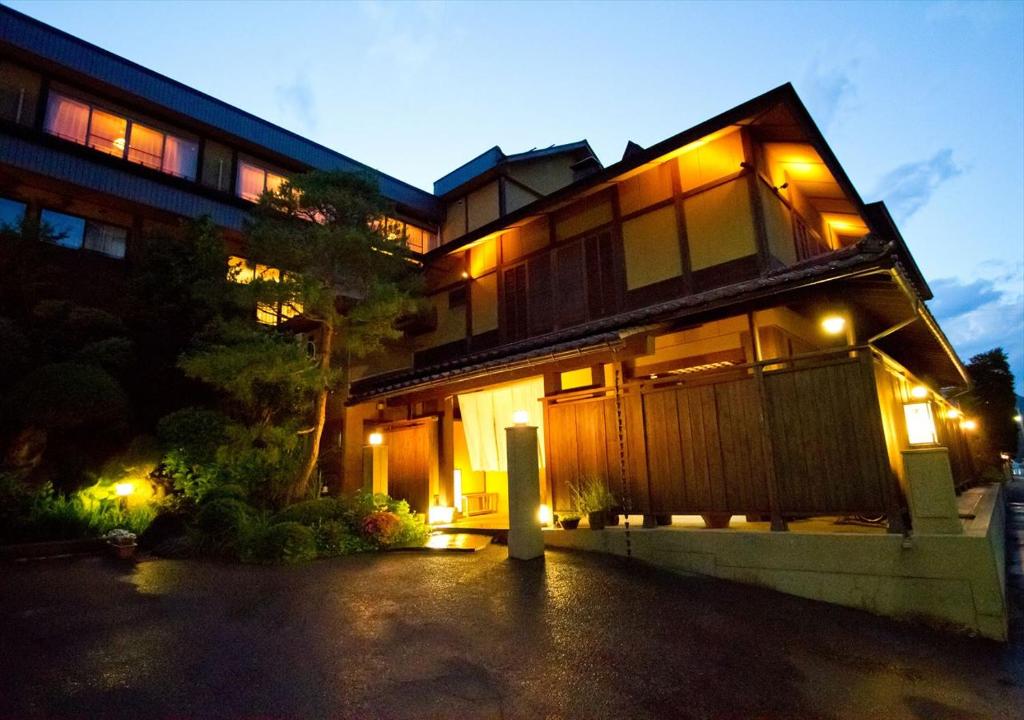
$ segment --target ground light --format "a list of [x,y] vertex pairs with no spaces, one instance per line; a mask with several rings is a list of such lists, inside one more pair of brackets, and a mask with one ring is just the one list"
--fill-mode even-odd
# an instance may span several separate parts
[[428,508],[428,521],[430,525],[443,524],[449,524],[453,522],[454,518],[455,508],[449,506],[433,505]]
[[826,333],[830,335],[838,335],[844,332],[846,324],[846,319],[839,315],[828,315],[821,322],[821,326]]
[[119,497],[124,498],[134,493],[134,487],[133,483],[127,482],[123,482],[115,484],[115,494]]

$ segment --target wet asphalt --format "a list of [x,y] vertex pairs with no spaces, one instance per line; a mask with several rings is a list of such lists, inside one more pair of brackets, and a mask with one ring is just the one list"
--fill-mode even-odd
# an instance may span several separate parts
[[0,565],[0,718],[679,718],[683,719],[876,718],[946,720],[1024,717],[1024,637],[1007,644],[948,634],[855,611],[716,580],[681,577],[601,555],[549,552],[544,561],[510,562],[501,546],[473,554],[386,553],[320,561],[296,567],[256,567],[193,561],[152,560],[127,568],[99,558]]

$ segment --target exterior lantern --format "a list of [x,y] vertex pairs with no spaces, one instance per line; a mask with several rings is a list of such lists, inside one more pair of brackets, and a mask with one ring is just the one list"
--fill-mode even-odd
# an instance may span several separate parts
[[822,321],[821,324],[822,329],[828,334],[833,336],[842,334],[845,330],[846,326],[846,319],[840,315],[827,315]]
[[529,413],[525,410],[516,410],[512,416],[512,421],[514,425],[520,426],[524,426],[528,424],[529,420]]
[[553,513],[551,507],[545,504],[539,505],[538,514],[538,519],[542,526],[547,526],[552,524],[553,520]]
[[379,446],[383,444],[383,435],[378,432],[373,432],[368,437],[368,444],[372,446]]
[[909,444],[912,446],[933,445],[937,444],[937,434],[930,402],[913,402],[904,404],[904,410]]
[[971,432],[975,431],[977,428],[977,422],[972,419],[965,419],[961,424],[961,429]]
[[910,394],[913,398],[922,400],[927,398],[929,393],[928,388],[922,385],[916,385],[910,390]]

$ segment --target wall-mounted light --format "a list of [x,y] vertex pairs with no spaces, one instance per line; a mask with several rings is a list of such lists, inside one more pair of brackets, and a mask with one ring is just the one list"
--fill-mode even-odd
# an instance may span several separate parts
[[961,430],[962,429],[969,432],[973,432],[977,429],[978,425],[976,421],[972,419],[966,419],[960,423]]
[[372,446],[379,446],[383,444],[383,435],[378,432],[373,432],[368,437],[368,444]]
[[846,326],[846,319],[839,315],[829,315],[822,319],[821,324],[822,329],[829,335],[838,335],[844,333]]
[[1024,418],[1021,414],[1017,414],[1013,418],[1015,422],[1020,423],[1024,423]]
[[928,398],[929,392],[926,386],[920,385],[915,385],[910,391],[911,397],[918,399],[923,399]]
[[524,426],[528,424],[529,420],[529,415],[528,411],[520,409],[515,411],[512,416],[512,420],[513,424],[520,426]]
[[961,412],[956,408],[951,407],[946,411],[945,416],[948,419],[955,419],[961,416]]
[[470,276],[468,272],[466,271],[462,271],[461,275],[462,279],[468,279]]

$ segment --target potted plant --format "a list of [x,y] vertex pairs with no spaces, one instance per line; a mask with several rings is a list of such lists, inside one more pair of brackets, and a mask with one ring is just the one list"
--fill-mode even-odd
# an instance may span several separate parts
[[130,560],[134,555],[137,547],[135,534],[125,529],[117,528],[109,532],[105,537],[106,542],[112,549],[117,558],[123,560]]
[[578,513],[570,512],[559,514],[558,521],[561,527],[566,530],[577,530],[581,517]]
[[570,489],[572,494],[574,507],[578,512],[587,514],[589,527],[593,530],[603,530],[606,525],[607,512],[617,502],[608,490],[603,478],[594,475],[587,477],[578,484],[572,484]]

